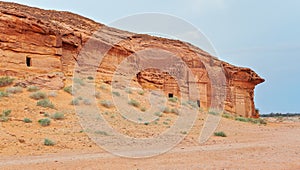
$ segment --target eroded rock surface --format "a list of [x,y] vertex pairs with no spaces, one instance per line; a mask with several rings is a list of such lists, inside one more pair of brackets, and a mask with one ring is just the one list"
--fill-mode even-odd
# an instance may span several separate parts
[[[38,9],[12,3],[0,2],[0,76],[14,76],[25,80],[20,83],[25,86],[31,84],[52,89],[61,89],[63,86],[64,76],[73,76],[74,67],[76,63],[84,67],[93,68],[100,74],[103,82],[111,82],[113,74],[123,60],[139,51],[150,48],[164,50],[169,52],[181,58],[192,72],[194,79],[189,78],[191,77],[187,70],[179,68],[182,66],[175,66],[179,70],[173,70],[181,74],[181,81],[187,85],[180,89],[177,82],[170,74],[151,69],[141,71],[136,77],[137,81],[145,88],[153,87],[163,89],[166,94],[172,94],[179,97],[180,92],[185,94],[193,100],[199,100],[199,104],[205,109],[218,104],[213,101],[219,95],[225,95],[225,110],[229,112],[248,117],[257,117],[259,116],[255,109],[254,100],[254,89],[257,84],[264,82],[255,72],[250,69],[237,67],[225,62],[219,60],[202,50],[190,44],[181,41],[136,34],[107,27],[91,20],[72,13]],[[94,53],[103,53],[109,51],[105,56],[100,65],[87,57]],[[80,58],[80,52],[89,39],[94,42],[85,58]],[[212,89],[212,84],[218,84],[224,88],[226,93],[218,94]],[[196,85],[200,96],[193,96],[193,92],[189,91],[190,84]],[[225,76],[226,80],[218,82],[218,79],[212,79],[219,76],[212,73],[221,71]],[[102,28],[102,31],[95,36],[92,33]],[[51,73],[56,73],[59,72],[64,75],[62,77]],[[133,64],[140,65],[139,61],[133,60]]]

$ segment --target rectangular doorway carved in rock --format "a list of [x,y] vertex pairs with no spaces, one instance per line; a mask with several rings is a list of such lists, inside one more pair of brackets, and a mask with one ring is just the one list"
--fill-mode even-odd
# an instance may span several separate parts
[[173,93],[169,93],[168,96],[169,98],[173,98],[174,97]]
[[31,67],[32,66],[32,62],[30,57],[26,57],[26,63],[27,67]]

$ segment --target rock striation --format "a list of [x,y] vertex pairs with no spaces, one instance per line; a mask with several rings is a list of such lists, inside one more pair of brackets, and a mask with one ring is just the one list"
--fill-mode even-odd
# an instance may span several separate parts
[[[189,72],[185,69],[179,69],[182,80],[188,85],[182,89],[178,86],[177,80],[168,73],[157,69],[145,69],[136,74],[136,81],[144,88],[157,88],[161,89],[170,96],[180,96],[180,92],[186,94],[193,100],[197,100],[199,105],[203,108],[210,108],[213,104],[212,99],[218,95],[213,91],[212,86],[217,81],[212,81],[212,75],[208,70],[221,70],[225,76],[225,80],[223,84],[225,91],[224,109],[228,112],[247,117],[258,117],[254,102],[254,92],[255,86],[265,81],[249,68],[241,68],[219,60],[206,52],[188,43],[169,39],[140,34],[136,34],[108,27],[78,15],[66,12],[39,9],[13,3],[0,2],[0,76],[11,76],[20,78],[19,85],[26,86],[33,84],[42,87],[52,89],[59,89],[63,88],[65,79],[73,75],[75,65],[82,64],[78,57],[85,44],[92,39],[96,44],[95,48],[101,51],[109,48],[108,52],[99,65],[89,64],[95,68],[100,75],[103,82],[111,83],[113,74],[123,60],[139,51],[150,48],[168,51],[181,58],[191,71],[195,79],[191,80]],[[199,96],[194,96],[189,90],[190,83],[194,85],[198,88]],[[101,35],[97,36],[92,35],[101,28],[103,28]],[[138,61],[131,61],[138,64]],[[88,62],[83,64],[89,65]]]

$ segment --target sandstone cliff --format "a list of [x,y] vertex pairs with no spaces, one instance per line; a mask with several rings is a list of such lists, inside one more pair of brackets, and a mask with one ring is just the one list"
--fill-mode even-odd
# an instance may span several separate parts
[[[12,3],[0,2],[0,77],[5,75],[19,77],[22,81],[20,85],[34,84],[38,86],[55,89],[61,89],[64,85],[65,77],[69,77],[73,75],[75,63],[78,62],[78,56],[85,43],[92,37],[93,33],[101,28],[105,27],[105,31],[99,37],[93,37],[99,48],[106,48],[113,45],[97,69],[98,73],[103,74],[102,79],[106,82],[110,83],[112,73],[116,70],[119,63],[130,55],[147,48],[156,48],[169,51],[180,57],[192,71],[196,78],[192,83],[196,84],[200,95],[196,97],[199,101],[199,105],[204,108],[208,108],[212,105],[211,98],[215,96],[211,88],[212,84],[217,82],[212,82],[207,71],[208,64],[212,69],[222,69],[226,77],[225,86],[226,91],[225,106],[225,110],[229,112],[248,117],[257,117],[259,116],[255,109],[254,100],[254,89],[257,84],[264,82],[255,72],[250,69],[237,67],[225,62],[219,60],[202,50],[188,43],[146,35],[140,35],[107,27],[91,20],[72,13],[38,9]],[[159,70],[149,69],[144,70],[137,74],[136,78],[140,85],[145,88],[153,87],[162,89],[167,93],[174,95],[179,95],[179,88],[175,80],[167,73],[160,72]],[[189,77],[182,71],[184,75],[183,79],[189,81]],[[188,94],[191,93],[187,90],[183,92]],[[119,43],[115,44],[115,40]]]

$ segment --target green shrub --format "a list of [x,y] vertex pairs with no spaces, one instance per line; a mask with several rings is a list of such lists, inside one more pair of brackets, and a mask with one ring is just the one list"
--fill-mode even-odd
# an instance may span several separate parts
[[171,102],[175,103],[179,100],[175,97],[174,97],[167,99]]
[[31,94],[30,97],[31,98],[37,100],[39,100],[47,98],[47,97],[46,93],[42,92],[35,92]]
[[62,113],[57,112],[50,117],[55,120],[60,120],[64,119],[64,114]]
[[83,102],[85,105],[91,105],[91,103],[90,99],[84,99]]
[[255,124],[267,124],[267,123],[264,119],[258,118],[259,119],[252,118],[238,117],[236,117],[235,120],[243,122],[249,122]]
[[127,103],[130,105],[134,106],[135,107],[139,107],[140,105],[141,104],[137,101],[133,99],[132,99]]
[[79,99],[77,98],[73,99],[72,99],[70,103],[70,105],[79,105]]
[[249,119],[248,118],[240,117],[236,117],[235,120],[243,122],[249,122]]
[[7,117],[11,114],[11,110],[3,110],[2,113],[1,117],[2,116]]
[[143,91],[138,91],[139,96],[140,95],[144,95],[145,92]]
[[1,115],[0,113],[0,122],[6,122],[10,119],[7,117],[11,114],[11,110],[4,110],[3,110]]
[[2,87],[10,85],[13,83],[14,79],[9,77],[1,77],[0,80],[0,87]]
[[85,84],[83,80],[79,78],[74,78],[73,81],[75,84],[80,84],[78,85],[84,86]]
[[46,112],[42,115],[45,117],[49,117],[50,116],[49,113]]
[[94,80],[94,77],[90,76],[88,76],[87,79],[90,80]]
[[171,111],[171,113],[173,113],[178,115],[179,114],[179,110],[175,108],[172,108]]
[[141,110],[143,112],[145,112],[147,110],[146,107],[142,107]]
[[99,135],[109,136],[109,134],[107,132],[103,131],[95,131],[95,134],[101,134]]
[[209,111],[208,114],[209,114],[217,116],[221,114],[215,111]]
[[224,132],[220,131],[221,132],[215,132],[214,135],[217,136],[223,137],[227,137],[227,136]]
[[8,117],[2,116],[0,118],[0,122],[6,122],[10,119]]
[[[259,124],[263,124],[266,125],[268,123],[263,119],[259,118],[258,121]],[[300,119],[300,118],[299,117],[299,119]]]
[[144,122],[144,125],[149,125],[149,122]]
[[14,94],[18,93],[22,93],[23,91],[24,90],[20,87],[10,87],[6,89],[6,92],[9,93]]
[[64,87],[64,91],[72,95],[73,93],[73,87],[71,86],[66,86],[68,87]]
[[54,109],[54,105],[52,103],[49,99],[41,99],[43,100],[40,100],[37,102],[37,106],[40,106],[46,108],[50,108]]
[[25,123],[32,123],[32,120],[28,118],[24,118],[23,121]]
[[159,117],[162,117],[162,113],[160,112],[155,112],[154,114]]
[[0,91],[0,97],[8,97],[10,95],[6,92]]
[[112,102],[107,100],[104,100],[100,102],[101,105],[107,108],[109,108],[113,107],[113,106]]
[[184,135],[188,134],[187,133],[186,131],[181,131],[180,133]]
[[33,86],[29,86],[27,89],[27,91],[31,92],[35,92],[41,89],[37,88],[39,87]]
[[44,139],[44,145],[47,146],[54,146],[55,144],[56,143],[49,139]]
[[165,121],[163,123],[164,125],[168,125],[169,123]]
[[198,108],[199,107],[197,103],[198,102],[192,101],[187,101],[187,104],[194,108]]
[[229,119],[231,119],[235,117],[233,116],[229,113],[224,113],[223,112],[222,117]]
[[40,125],[46,127],[44,126],[49,126],[51,122],[51,120],[47,118],[43,119],[38,120],[38,122]]
[[114,94],[112,95],[119,97],[120,95],[120,93],[115,91],[111,93]]
[[131,94],[132,94],[132,90],[130,88],[126,88],[125,91],[126,93]]
[[106,90],[107,89],[105,84],[101,84],[100,87],[102,90]]

